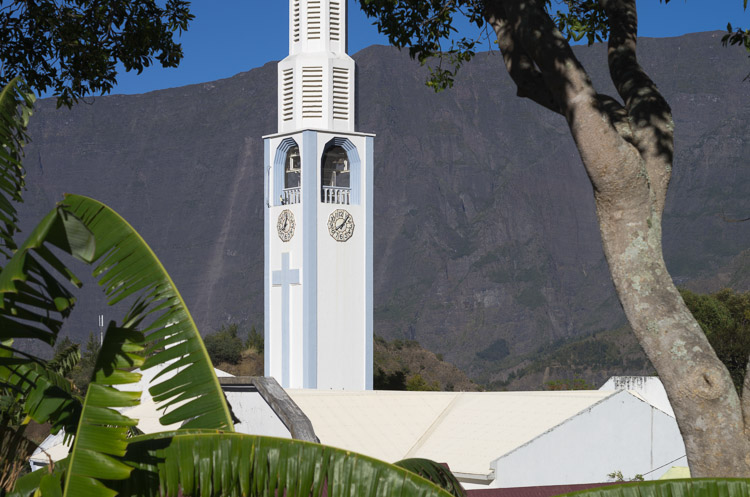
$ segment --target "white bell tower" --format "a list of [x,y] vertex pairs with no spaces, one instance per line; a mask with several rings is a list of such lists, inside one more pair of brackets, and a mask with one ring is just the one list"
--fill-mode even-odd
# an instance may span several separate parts
[[372,388],[373,375],[372,368],[373,169],[373,135],[355,132],[355,63],[347,54],[347,0],[290,0],[289,55],[278,65],[278,133],[264,137],[265,201],[264,215],[265,261],[265,376],[273,376],[284,388],[305,388],[363,390]]

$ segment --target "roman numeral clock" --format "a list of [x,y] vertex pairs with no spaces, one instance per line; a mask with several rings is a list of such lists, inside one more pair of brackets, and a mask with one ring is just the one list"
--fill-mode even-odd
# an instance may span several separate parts
[[307,388],[360,390],[372,388],[373,141],[374,135],[355,132],[355,63],[347,54],[347,0],[290,0],[289,55],[278,65],[278,133],[264,137],[265,195],[264,224],[265,292],[265,375],[274,377],[284,388]]

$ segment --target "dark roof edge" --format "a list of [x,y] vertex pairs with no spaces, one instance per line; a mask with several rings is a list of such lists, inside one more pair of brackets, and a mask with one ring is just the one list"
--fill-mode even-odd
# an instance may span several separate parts
[[320,443],[318,438],[309,419],[273,377],[245,376],[237,376],[233,377],[218,377],[221,386],[239,386],[244,385],[253,386],[290,431],[292,438],[298,440]]

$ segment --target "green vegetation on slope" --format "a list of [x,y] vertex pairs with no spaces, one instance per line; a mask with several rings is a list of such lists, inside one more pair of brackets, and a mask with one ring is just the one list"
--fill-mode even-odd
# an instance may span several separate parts
[[376,336],[374,342],[374,389],[379,390],[429,390],[452,391],[476,391],[481,389],[460,370],[452,364],[443,361],[441,354],[435,354],[421,347],[418,342],[410,340],[395,340],[388,342],[381,337]]

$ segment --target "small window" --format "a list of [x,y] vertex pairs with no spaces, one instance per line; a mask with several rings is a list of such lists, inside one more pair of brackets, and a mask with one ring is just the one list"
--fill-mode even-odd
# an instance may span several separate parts
[[328,150],[323,159],[322,176],[322,185],[325,187],[333,187],[350,188],[350,165],[347,153],[341,146],[335,146]]
[[300,182],[301,164],[299,151],[299,147],[295,145],[288,150],[286,155],[284,169],[284,189],[299,188],[301,183]]

